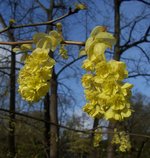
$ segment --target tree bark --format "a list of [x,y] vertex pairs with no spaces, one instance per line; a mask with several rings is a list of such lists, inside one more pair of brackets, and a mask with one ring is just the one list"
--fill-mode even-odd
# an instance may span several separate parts
[[[15,158],[16,151],[15,142],[15,104],[16,90],[16,86],[15,88],[16,82],[16,76],[15,72],[16,62],[16,56],[14,52],[13,53],[13,48],[16,46],[12,46],[11,55],[11,63],[10,67],[11,65],[10,74],[10,92],[9,109],[10,113],[9,114],[9,126],[8,143],[8,152],[7,157],[11,158]],[[15,41],[14,34],[12,30],[11,31],[7,31],[7,34],[10,41]],[[7,26],[4,20],[2,15],[0,15],[0,21],[3,27],[6,28]]]
[[[119,61],[120,59],[121,54],[120,47],[120,5],[121,1],[119,0],[114,0],[114,13],[115,11],[114,16],[114,33],[115,31],[114,35],[116,39],[116,44],[114,50],[114,58],[113,56],[114,60],[115,60]],[[112,144],[111,143],[113,135],[112,133],[113,133],[115,126],[116,126],[114,122],[109,122],[109,126],[108,143],[107,154],[107,158],[113,158],[115,157],[114,148]]]
[[16,77],[15,72],[16,58],[15,54],[12,50],[11,55],[11,65],[10,80],[10,104],[9,108],[10,112],[9,124],[9,128],[8,143],[8,157],[10,158],[14,158],[16,153],[15,144],[15,99],[16,93],[15,95],[16,91],[15,85],[16,83]]
[[45,151],[46,155],[45,153],[45,158],[50,158],[50,123],[49,125],[50,120],[49,109],[50,102],[49,93],[47,93],[44,99],[44,120],[46,121],[44,125],[45,126],[44,129],[44,137],[45,147]]
[[143,140],[139,149],[138,153],[137,154],[137,158],[140,158],[144,149],[145,144],[147,143],[148,139],[144,140]]
[[[50,89],[51,91],[49,96],[48,93],[45,97],[44,106],[44,119],[46,120],[45,127],[44,136],[46,148],[46,158],[57,158],[58,156],[58,141],[57,143],[58,135],[58,127],[48,123],[46,122],[51,122],[55,124],[58,124],[57,107],[57,81],[54,69],[53,68],[52,77],[50,82],[51,86]],[[46,10],[47,18],[49,21],[53,19],[53,18],[54,0],[50,0],[50,4],[49,9]],[[48,33],[53,29],[52,25],[48,25],[46,28],[46,33]],[[53,57],[53,52],[50,52],[49,54],[52,59]]]
[[109,122],[108,135],[108,141],[107,154],[107,158],[115,158],[114,149],[114,147],[112,143],[111,143],[113,135],[112,132],[113,132],[115,127],[115,123],[111,122]]
[[[90,142],[91,140],[91,144],[93,147],[94,135],[94,130],[96,129],[98,125],[99,119],[95,118],[93,124],[93,131],[91,135]],[[97,154],[98,156],[96,148],[93,148],[93,150],[91,150],[91,152],[89,156],[89,158],[97,158]]]
[[[57,105],[57,89],[58,85],[56,75],[54,69],[53,70],[51,82],[51,89],[50,104],[50,121],[55,124],[58,124],[58,120]],[[59,134],[58,136],[59,130],[58,126],[51,124],[50,131],[50,158],[58,158],[58,142]]]
[[114,48],[114,58],[113,56],[114,60],[115,60],[119,61],[121,56],[120,43],[120,30],[121,32],[120,27],[120,7],[121,1],[119,0],[114,0],[114,7],[115,5],[114,10],[115,10],[114,19],[114,23],[115,27],[114,25],[114,31],[115,31],[114,35],[116,39],[116,44]]

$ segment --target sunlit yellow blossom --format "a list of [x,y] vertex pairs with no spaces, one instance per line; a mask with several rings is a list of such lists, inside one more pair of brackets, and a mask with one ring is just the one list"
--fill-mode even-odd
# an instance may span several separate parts
[[86,99],[90,101],[93,99],[93,100],[97,101],[97,97],[99,93],[99,92],[92,89],[86,89],[85,91]]
[[99,63],[95,65],[95,70],[98,77],[101,78],[106,79],[108,77],[109,73],[109,66],[106,61],[103,61],[99,62]]
[[112,96],[118,93],[119,93],[120,89],[120,85],[116,82],[112,81],[114,80],[108,80],[110,81],[105,81],[103,85],[103,93],[105,93],[105,95],[110,96]]
[[90,88],[92,86],[93,80],[93,75],[91,74],[85,74],[84,76],[83,74],[82,80],[83,86],[86,88]]
[[49,81],[51,77],[51,72],[55,62],[52,58],[49,57],[48,52],[47,50],[38,48],[33,51],[33,52],[25,61],[25,66],[20,70],[18,80],[19,85],[19,89],[18,90],[21,95],[23,98],[24,99],[30,102],[36,102],[43,96],[45,96],[49,89]]
[[131,149],[131,145],[129,137],[130,136],[126,134],[125,131],[118,132],[117,129],[114,129],[114,135],[112,140],[112,144],[116,144],[119,148],[118,147],[119,151],[124,152],[129,151]]
[[54,51],[63,39],[61,33],[61,32],[53,30],[54,31],[50,31],[49,34],[50,35],[43,33],[38,33],[34,34],[33,38],[33,42],[36,44],[36,48],[38,48],[50,50]]
[[123,93],[123,95],[129,98],[131,97],[131,89],[133,86],[133,85],[129,83],[126,83],[122,85],[121,88],[121,93]]
[[[97,42],[98,43],[95,43],[93,47],[93,52],[96,54],[100,54],[98,55],[103,54],[104,54],[105,50],[107,49],[107,45],[106,44]],[[90,51],[90,50],[89,49],[89,51]],[[105,59],[105,56],[104,57]]]
[[127,69],[126,71],[126,66],[124,62],[113,60],[111,60],[108,62],[109,66],[109,70],[114,76],[117,80],[122,80],[126,78],[127,78],[128,74]]
[[95,130],[94,133],[93,145],[94,147],[98,147],[100,143],[100,142],[102,139],[102,130],[103,129],[99,128]]
[[91,103],[87,103],[83,108],[83,110],[87,112],[91,117],[96,118],[102,118],[103,115],[101,114],[104,113],[103,107],[102,109],[98,104],[94,103],[95,104]]
[[94,65],[89,59],[85,59],[87,60],[84,60],[82,67],[84,69],[88,71],[93,71],[94,69]]
[[104,43],[106,45],[108,46],[106,47],[111,49],[112,47],[116,42],[116,40],[112,34],[105,31],[101,32],[98,32],[94,37],[95,40],[101,43]]
[[61,45],[59,51],[59,53],[63,59],[68,59],[68,54],[67,50],[66,50],[64,45]]
[[91,35],[86,42],[85,47],[85,53],[87,54],[87,58],[83,63],[82,68],[86,70],[87,74],[84,75],[82,79],[82,85],[84,86],[85,90],[85,96],[88,103],[83,107],[83,110],[88,113],[91,117],[96,118],[104,118],[107,120],[114,120],[121,121],[130,116],[132,111],[130,105],[130,101],[131,91],[132,85],[128,83],[123,83],[123,80],[128,77],[128,72],[127,72],[125,63],[120,61],[117,61],[113,60],[107,61],[104,53],[108,47],[110,49],[115,42],[114,36],[109,33],[105,32],[107,30],[101,30],[101,27],[97,27],[92,31]]
[[101,56],[101,60],[99,61],[104,60],[105,60],[105,58],[104,53],[107,48],[108,48],[107,45],[103,44],[105,43],[100,43],[96,41],[93,41],[87,50],[87,55],[90,60],[92,57],[92,55],[99,55],[100,58]]
[[87,52],[89,49],[92,43],[94,42],[94,38],[93,37],[89,37],[86,42],[85,45],[85,51]]
[[121,121],[125,119],[123,118],[126,118],[130,116],[131,114],[131,110],[126,108],[127,109],[119,110],[121,111],[117,110],[113,110],[112,108],[110,108],[105,112],[104,116],[106,120],[114,120]]
[[105,32],[107,31],[107,27],[103,26],[96,26],[91,32],[90,37],[94,37],[94,39],[96,35],[100,33]]

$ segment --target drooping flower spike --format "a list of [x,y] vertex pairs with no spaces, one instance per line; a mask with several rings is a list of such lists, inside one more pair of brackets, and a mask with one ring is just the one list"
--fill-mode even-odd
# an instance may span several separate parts
[[87,72],[82,78],[82,84],[85,89],[85,95],[87,102],[83,109],[86,112],[92,117],[95,118],[104,118],[107,120],[116,120],[121,121],[130,116],[132,111],[130,107],[130,101],[131,91],[132,85],[128,83],[124,83],[123,80],[128,77],[128,72],[127,72],[125,63],[120,61],[117,61],[113,60],[107,61],[105,56],[105,52],[107,48],[112,48],[116,41],[112,34],[108,33],[104,27],[98,26],[92,31],[90,36],[87,40],[85,46],[85,53],[87,54],[87,58],[83,63],[82,68],[86,70]]

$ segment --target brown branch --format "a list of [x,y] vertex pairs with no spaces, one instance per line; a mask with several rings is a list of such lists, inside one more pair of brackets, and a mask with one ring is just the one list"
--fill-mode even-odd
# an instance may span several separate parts
[[143,3],[147,5],[150,5],[150,2],[147,2],[143,0],[136,0]]
[[138,74],[129,75],[128,78],[138,77],[142,76],[146,77],[150,76],[150,74],[146,74],[142,73],[144,74],[140,73],[136,73]]
[[[11,67],[0,67],[0,69],[11,69]],[[16,70],[20,70],[20,68],[15,68]]]
[[122,30],[128,27],[133,23],[136,21],[136,23],[138,23],[144,19],[145,18],[149,17],[150,15],[150,13],[147,14],[139,16],[138,15],[134,21],[132,18],[132,20],[120,28]]
[[15,46],[23,44],[32,44],[34,42],[30,40],[31,41],[25,41],[11,42],[4,42],[0,41],[0,44],[3,45],[9,45],[13,46],[14,45]]
[[4,71],[0,70],[0,72],[6,75],[10,76],[10,74]]
[[132,33],[135,27],[137,22],[135,21],[132,26],[130,30],[129,36],[127,42],[123,45],[128,45],[130,43],[132,35]]
[[59,71],[56,75],[58,77],[61,73],[63,71],[68,67],[77,61],[85,57],[85,56],[86,55],[82,56],[74,60],[67,64],[61,69]]
[[58,126],[65,129],[77,132],[86,133],[91,130],[94,130],[92,129],[86,130],[82,130],[74,129],[63,125],[52,123],[54,122],[49,122],[43,119],[35,117],[21,113],[17,112],[11,112],[11,111],[6,109],[0,108],[0,112],[1,111],[5,112],[10,113],[10,112],[20,116],[28,118],[34,120],[38,121],[43,122],[49,123],[55,126]]
[[140,158],[144,149],[145,145],[148,141],[147,137],[143,142],[142,140],[142,143],[139,149],[137,156],[137,158]]
[[141,47],[137,45],[136,47],[140,49],[147,59],[149,63],[150,62],[150,58],[149,57],[143,49],[142,47],[141,49]]
[[71,15],[79,12],[79,10],[75,9],[74,10],[70,9],[69,9],[68,13],[64,14],[64,15],[59,17],[56,19],[44,22],[31,24],[21,25],[15,26],[11,25],[9,26],[5,26],[5,28],[4,29],[0,31],[0,34],[5,32],[11,29],[15,29],[19,28],[30,27],[38,26],[49,25],[54,25],[55,27],[55,24],[52,24],[67,17]]
[[139,44],[146,42],[150,42],[150,39],[149,41],[147,37],[149,36],[150,26],[149,26],[147,30],[146,30],[144,35],[141,39],[130,44],[126,43],[124,45],[120,46],[121,50],[121,54],[122,53],[128,49],[138,45]]
[[[11,46],[15,45],[14,46],[25,44],[31,44],[34,42],[31,40],[27,41],[23,41],[11,42],[4,42],[0,41],[0,44],[3,45],[13,45]],[[85,42],[75,41],[62,41],[61,44],[73,45],[77,45],[84,46],[85,44]]]
[[62,44],[72,45],[76,45],[85,46],[85,42],[75,41],[62,41],[61,45]]
[[[39,118],[28,115],[22,113],[16,112],[11,112],[11,111],[6,109],[0,108],[0,112],[1,111],[8,113],[11,113],[9,112],[14,113],[17,115],[25,117],[31,119],[42,122],[46,122],[52,124],[56,126],[60,126],[58,127],[62,128],[76,132],[84,133],[87,134],[91,134],[89,133],[93,132],[93,127],[92,129],[82,130],[74,129],[60,124],[56,124],[52,122],[47,122],[46,120]],[[137,133],[125,133],[131,135],[131,136],[135,136],[149,138],[150,140],[150,135],[141,134]],[[115,133],[113,132],[104,131],[103,133],[102,131],[102,134],[111,133]],[[106,126],[100,126],[102,127],[97,127],[100,128],[109,128]],[[119,133],[118,131],[117,133]]]
[[[11,39],[12,41],[16,41],[15,40],[13,36],[12,32],[10,32],[8,31],[10,29],[11,25],[9,26],[7,26],[4,19],[2,15],[0,13],[0,22],[4,28],[2,31],[6,32],[7,30],[8,32],[7,33],[7,34],[10,40]],[[0,32],[1,34],[1,31]]]
[[122,0],[122,2],[126,2],[137,1],[141,2],[147,5],[150,5],[150,2],[149,2],[142,0]]
[[38,0],[35,0],[42,9],[43,9],[46,13],[48,9]]

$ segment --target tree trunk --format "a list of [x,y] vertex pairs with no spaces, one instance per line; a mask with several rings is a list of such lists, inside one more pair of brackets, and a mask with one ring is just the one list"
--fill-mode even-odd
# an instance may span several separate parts
[[114,147],[112,143],[111,143],[113,135],[112,133],[114,132],[115,124],[116,123],[110,122],[109,121],[108,135],[108,141],[107,154],[107,158],[115,158],[114,149]]
[[[97,127],[98,125],[99,119],[95,118],[93,124],[93,133],[91,135],[90,142],[91,140],[91,144],[93,147],[94,135],[94,131]],[[97,158],[97,152],[96,148],[91,148],[94,150],[91,150],[91,152],[89,156],[89,158]]]
[[11,65],[10,80],[10,104],[9,108],[10,112],[9,124],[9,128],[8,143],[8,151],[9,149],[8,156],[10,158],[14,158],[16,153],[15,148],[15,95],[16,91],[15,88],[15,82],[16,80],[15,71],[16,57],[14,52],[12,50],[11,55]]
[[49,111],[50,99],[49,101],[50,97],[49,99],[49,94],[48,92],[44,99],[44,118],[45,122],[44,133],[44,137],[45,147],[45,151],[46,155],[45,153],[45,158],[50,158],[50,123],[49,125],[50,119]]
[[114,58],[113,56],[114,60],[115,60],[119,61],[121,56],[120,45],[120,33],[121,35],[120,30],[120,5],[121,1],[119,0],[114,0],[114,4],[115,8],[114,6],[115,11],[114,18],[114,25],[115,23],[114,30],[115,31],[114,35],[116,39],[116,44],[114,50]]
[[[119,61],[120,59],[121,54],[120,49],[120,5],[121,1],[119,0],[114,0],[114,13],[115,11],[114,18],[114,24],[115,24],[114,28],[115,34],[114,34],[117,41],[116,40],[116,44],[114,50],[114,58],[113,56],[114,60],[115,60]],[[112,144],[111,143],[113,135],[112,133],[113,133],[115,127],[115,123],[114,122],[110,122],[109,124],[108,141],[107,156],[107,158],[114,158],[115,156],[114,152],[114,148]]]
[[144,149],[144,147],[148,140],[148,138],[144,140],[143,140],[141,144],[137,154],[137,158],[140,158]]
[[57,87],[58,85],[56,75],[54,69],[53,70],[51,82],[51,89],[50,104],[50,121],[55,124],[51,124],[50,131],[50,158],[58,158],[58,141],[59,137],[58,139],[59,135],[58,137],[59,130],[58,132],[59,129],[57,125],[58,123],[57,105]]
[[[55,73],[53,68],[51,83],[50,91],[51,90],[50,96],[48,93],[45,97],[44,106],[44,116],[45,122],[46,120],[45,127],[44,136],[46,148],[46,158],[57,158],[58,155],[57,154],[58,147],[57,146],[57,140],[56,142],[58,135],[58,127],[48,123],[47,122],[53,122],[54,124],[58,124],[57,113],[57,81]],[[47,20],[49,21],[53,19],[53,18],[54,0],[50,0],[50,4],[49,9],[46,11],[47,15]],[[48,25],[46,28],[46,33],[48,33],[53,29],[52,25]],[[50,57],[53,58],[53,52],[49,52]]]
[[[10,92],[9,109],[10,110],[9,117],[9,126],[8,143],[8,152],[7,157],[12,158],[14,158],[16,153],[15,148],[15,104],[16,90],[15,86],[16,82],[15,65],[16,67],[16,56],[14,52],[13,53],[13,48],[16,46],[12,46],[11,55],[11,63],[10,68],[11,66],[10,73]],[[10,41],[15,41],[14,34],[12,30],[6,32]],[[0,15],[0,23],[2,24],[3,28],[7,28],[7,25],[2,15]],[[15,15],[14,16],[15,18]]]

